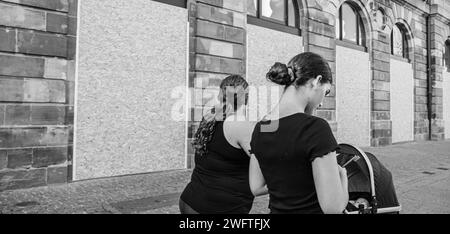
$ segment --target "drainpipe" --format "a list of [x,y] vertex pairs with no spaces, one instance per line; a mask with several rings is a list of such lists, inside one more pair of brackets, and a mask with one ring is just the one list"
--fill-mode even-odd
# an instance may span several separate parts
[[431,57],[431,15],[427,13],[426,19],[427,49],[427,79],[428,83],[427,88],[427,100],[429,128],[429,140],[432,140],[432,120],[434,116],[432,112],[432,87],[431,66],[431,62],[432,64]]

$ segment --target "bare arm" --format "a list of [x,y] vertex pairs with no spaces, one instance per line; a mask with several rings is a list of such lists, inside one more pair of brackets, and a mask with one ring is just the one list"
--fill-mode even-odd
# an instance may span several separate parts
[[264,195],[268,194],[268,189],[264,178],[260,168],[259,163],[255,156],[251,154],[250,159],[249,174],[249,178],[250,188],[254,196],[257,196]]
[[318,157],[312,162],[313,176],[319,202],[321,208],[324,213],[342,213],[346,207],[349,198],[348,195],[348,184],[346,171],[337,164],[336,153],[332,152],[322,157]]

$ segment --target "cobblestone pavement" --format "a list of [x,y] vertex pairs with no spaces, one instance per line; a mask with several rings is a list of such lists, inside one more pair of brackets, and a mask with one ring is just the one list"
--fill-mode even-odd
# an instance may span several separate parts
[[[95,213],[125,213],[158,214],[165,213],[174,214],[178,213],[178,198],[180,193],[189,180],[191,173],[190,169],[110,178],[76,182],[68,184],[37,188],[0,192],[0,213],[74,213],[78,214]],[[450,213],[450,141],[442,141],[440,142],[429,142],[409,143],[376,148],[365,148],[364,150],[373,153],[393,174],[398,196],[403,209],[401,213]],[[268,195],[256,199],[251,213],[267,213]]]

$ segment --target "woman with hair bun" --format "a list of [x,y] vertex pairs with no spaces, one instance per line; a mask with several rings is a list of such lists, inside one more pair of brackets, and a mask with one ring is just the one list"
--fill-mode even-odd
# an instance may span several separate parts
[[250,141],[252,132],[255,124],[245,120],[245,110],[248,100],[248,83],[240,75],[230,75],[221,82],[218,98],[221,103],[204,116],[194,137],[193,146],[195,150],[195,167],[192,174],[190,183],[186,186],[179,200],[179,206],[181,214],[247,214],[251,211],[254,196],[267,193],[267,189],[264,185],[251,191],[249,183]]
[[315,109],[321,105],[325,96],[330,93],[332,78],[331,70],[327,62],[319,55],[310,52],[306,52],[293,57],[288,64],[275,63],[267,74],[267,79],[285,87],[279,103],[262,121],[258,122],[252,135],[251,148],[253,154],[250,165],[250,187],[256,189],[266,184],[270,195],[269,207],[272,213],[342,213],[345,209],[348,202],[348,184],[346,170],[338,165],[335,152],[338,146],[328,123],[324,119],[310,115]]

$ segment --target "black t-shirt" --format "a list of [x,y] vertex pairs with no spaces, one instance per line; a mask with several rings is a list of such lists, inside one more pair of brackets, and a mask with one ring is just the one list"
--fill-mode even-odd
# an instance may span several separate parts
[[192,174],[190,183],[186,187],[181,195],[181,199],[196,211],[202,214],[248,214],[252,207],[254,197],[250,190],[249,181],[249,163],[250,159],[243,149],[236,148],[229,143],[225,137],[223,131],[223,122],[217,122],[213,136],[211,140],[207,145],[208,152],[205,156],[195,155],[195,167]]
[[269,207],[272,213],[323,213],[319,205],[314,182],[312,170],[312,161],[317,157],[321,157],[337,149],[338,145],[334,137],[328,122],[323,119],[303,113],[297,113],[275,120],[261,120],[255,127],[252,137],[251,148],[258,161],[269,190],[270,198]]

